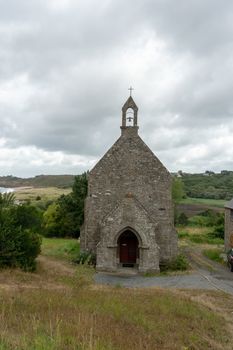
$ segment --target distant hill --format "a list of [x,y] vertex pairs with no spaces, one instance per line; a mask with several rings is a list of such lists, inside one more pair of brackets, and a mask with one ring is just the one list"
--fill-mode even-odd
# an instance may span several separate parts
[[8,187],[10,188],[26,186],[39,187],[52,187],[67,188],[72,186],[74,181],[75,176],[73,175],[40,175],[30,178],[25,178],[27,179],[11,176],[0,176],[0,187]]
[[233,171],[228,171],[224,170],[219,173],[215,173],[211,171],[207,171],[201,174],[191,174],[179,172],[178,175],[182,180],[184,184],[184,189],[188,197],[197,198],[218,199],[222,199],[227,200],[233,198]]

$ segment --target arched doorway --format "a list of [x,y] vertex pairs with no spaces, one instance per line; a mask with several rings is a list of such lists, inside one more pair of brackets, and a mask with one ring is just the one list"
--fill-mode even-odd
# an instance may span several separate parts
[[137,258],[139,257],[139,250],[138,248],[139,244],[138,240],[136,236],[131,230],[127,229],[120,235],[117,242],[118,244],[119,260],[123,267],[134,267],[137,262]]

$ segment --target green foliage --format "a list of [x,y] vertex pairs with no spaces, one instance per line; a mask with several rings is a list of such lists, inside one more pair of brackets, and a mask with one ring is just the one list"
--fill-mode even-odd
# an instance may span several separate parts
[[184,231],[178,231],[178,238],[180,238],[180,239],[189,237],[189,233]]
[[186,226],[188,223],[188,218],[186,214],[182,212],[183,213],[181,213],[177,216],[176,223],[177,224],[181,226]]
[[56,203],[55,202],[51,204],[44,213],[43,216],[43,222],[44,234],[48,237],[58,237],[62,236],[60,227],[62,218],[62,215],[60,211],[60,206]]
[[224,224],[225,223],[221,224],[215,227],[212,233],[212,235],[214,238],[218,238],[223,240],[224,238]]
[[209,209],[203,212],[198,215],[189,218],[188,222],[190,226],[194,226],[205,227],[203,226],[212,227],[219,227],[218,231],[219,230],[223,229],[224,232],[224,230],[223,225],[224,227],[224,214],[222,213],[216,212],[212,210]]
[[96,258],[95,254],[88,252],[80,252],[76,258],[74,259],[73,260],[74,263],[81,264],[94,265],[95,267],[96,263]]
[[207,219],[207,218],[200,215],[197,215],[192,217],[188,219],[189,226],[205,227],[210,225],[208,225],[209,219]]
[[182,199],[186,197],[186,194],[184,189],[184,185],[181,178],[175,177],[173,177],[172,188],[172,198],[174,203],[179,203]]
[[160,267],[161,271],[161,272],[166,271],[183,271],[187,270],[189,266],[188,262],[186,258],[183,254],[178,254],[177,257],[170,261]]
[[71,261],[77,257],[79,253],[80,249],[79,241],[77,239],[73,239],[69,238],[68,239],[60,238],[47,238],[43,237],[41,249],[43,255],[56,257],[57,258],[65,259]]
[[0,195],[0,267],[19,267],[28,271],[33,271],[36,266],[35,260],[40,251],[41,239],[39,235],[32,230],[40,225],[38,217],[36,217],[35,209],[27,206],[18,206],[14,205],[14,197],[7,195]]
[[223,244],[223,239],[219,238],[214,238],[211,232],[210,233],[204,234],[193,234],[189,235],[189,240],[194,243],[203,244],[207,243],[208,244]]
[[215,174],[212,172],[207,172],[204,174],[189,174],[183,173],[182,178],[184,185],[185,192],[186,192],[188,197],[199,198],[221,199],[228,200],[233,197],[233,171],[223,171],[219,174]]
[[15,226],[8,220],[4,221],[6,222],[1,222],[0,227],[0,267],[19,267],[25,270],[30,271],[34,270],[36,266],[35,259],[38,255],[40,253],[41,237],[37,234],[29,230],[25,230],[19,226]]
[[79,237],[80,232],[80,228],[83,222],[84,218],[84,202],[86,197],[87,191],[87,177],[85,172],[84,174],[75,177],[75,181],[71,193],[67,195],[63,195],[59,197],[57,201],[49,205],[43,217],[44,235],[48,237]]
[[217,249],[205,249],[203,252],[204,255],[210,259],[217,262],[222,263],[224,262],[223,258],[220,256],[222,252],[222,250],[215,248]]
[[13,206],[10,210],[10,214],[14,222],[15,226],[19,226],[23,229],[29,229],[35,232],[40,233],[41,229],[42,217],[42,211],[38,208],[34,206],[25,204],[21,204],[23,205]]
[[13,192],[7,192],[9,193],[5,193],[1,194],[0,192],[0,208],[5,208],[10,206],[14,204],[15,200],[15,196]]

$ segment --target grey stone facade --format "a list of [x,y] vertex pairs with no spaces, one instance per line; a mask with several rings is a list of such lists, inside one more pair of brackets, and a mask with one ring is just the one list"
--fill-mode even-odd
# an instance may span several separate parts
[[[114,271],[125,266],[138,268],[139,272],[158,271],[160,264],[169,260],[177,255],[177,236],[173,222],[173,208],[171,196],[171,188],[172,178],[167,170],[142,140],[138,134],[137,116],[138,108],[130,95],[122,109],[122,117],[121,136],[90,172],[88,178],[88,193],[85,203],[85,218],[80,237],[81,251],[91,251],[97,255],[97,270]],[[127,112],[129,108],[133,110],[133,117],[127,118]],[[128,124],[133,121],[132,125]]]
[[232,200],[225,204],[225,228],[224,241],[225,249],[226,253],[230,248],[233,248],[233,198]]

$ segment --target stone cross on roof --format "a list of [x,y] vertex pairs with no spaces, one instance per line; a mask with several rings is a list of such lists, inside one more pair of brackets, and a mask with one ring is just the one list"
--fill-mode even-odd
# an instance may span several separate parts
[[127,89],[130,91],[130,96],[132,96],[132,92],[134,89],[134,87],[133,89],[131,85],[130,88]]

